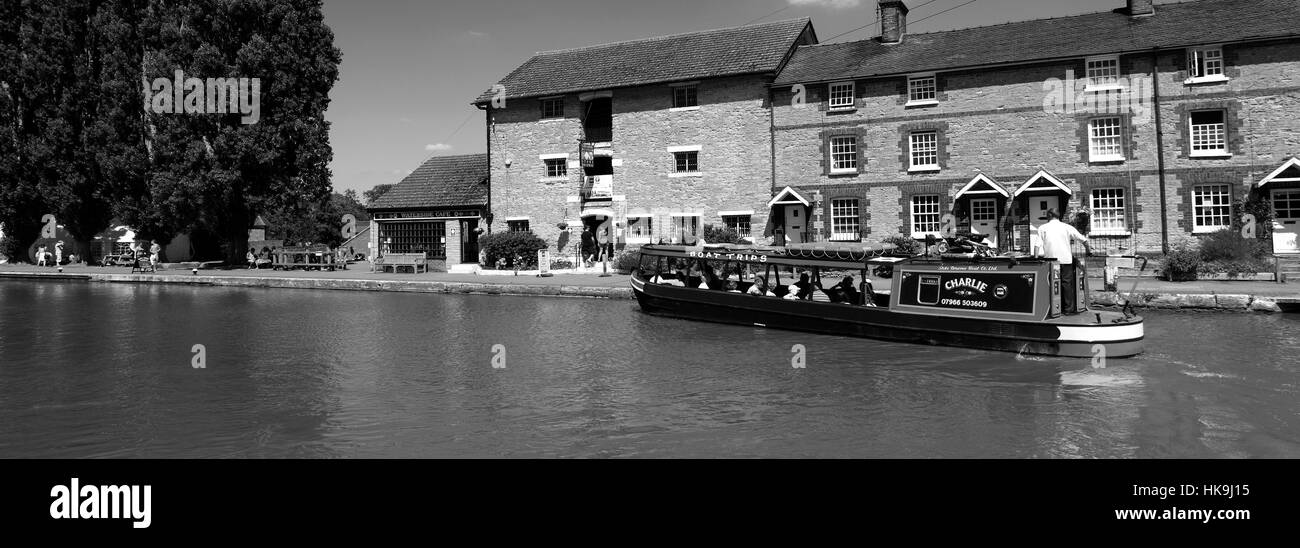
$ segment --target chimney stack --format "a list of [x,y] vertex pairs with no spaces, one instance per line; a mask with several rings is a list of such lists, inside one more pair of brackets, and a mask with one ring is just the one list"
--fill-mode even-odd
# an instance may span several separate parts
[[881,38],[882,42],[888,44],[901,42],[903,36],[906,32],[906,17],[908,9],[902,0],[879,0],[879,7],[882,32]]
[[1128,0],[1128,12],[1130,16],[1154,15],[1154,11],[1153,0]]

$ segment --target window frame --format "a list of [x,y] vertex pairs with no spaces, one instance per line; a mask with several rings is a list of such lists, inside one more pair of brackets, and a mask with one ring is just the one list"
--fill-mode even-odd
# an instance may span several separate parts
[[[675,112],[695,110],[699,109],[699,96],[698,84],[690,83],[692,84],[683,84],[671,86],[672,92],[671,106],[669,110]],[[679,92],[684,92],[688,94],[686,104],[678,104]]]
[[[914,194],[909,199],[909,231],[914,239],[919,239],[931,235],[938,237],[942,230],[942,194]],[[918,215],[935,216],[933,221],[925,221],[926,225],[933,224],[935,230],[931,231],[919,230],[918,219]],[[928,206],[933,205],[935,212],[922,211],[918,212],[918,205]],[[934,198],[934,204],[917,202],[919,198]]]
[[[1186,49],[1186,67],[1188,78],[1184,81],[1185,85],[1205,83],[1226,82],[1230,79],[1226,73],[1226,63],[1222,45],[1210,45],[1208,46],[1191,47]],[[1218,67],[1217,73],[1208,75],[1208,52],[1214,52]]]
[[[1121,81],[1122,73],[1118,54],[1110,55],[1089,57],[1085,58],[1085,91],[1088,92],[1122,90],[1124,87]],[[1114,75],[1105,77],[1109,81],[1097,81],[1097,77],[1093,75],[1094,67],[1091,65],[1099,63],[1107,63],[1113,65]]]
[[[831,232],[830,241],[843,241],[858,242],[862,241],[861,226],[861,199],[852,197],[834,198],[830,200],[831,212],[830,218]],[[842,226],[847,229],[851,223],[852,230],[836,230]]]
[[[1202,157],[1219,158],[1232,157],[1229,147],[1227,115],[1227,110],[1223,108],[1212,108],[1210,109],[1200,109],[1188,111],[1188,156],[1194,158]],[[1222,126],[1219,132],[1219,140],[1222,144],[1222,148],[1197,150],[1197,124],[1193,121],[1197,113],[1218,112],[1222,119],[1218,124],[1200,124],[1201,127],[1216,125]]]
[[[568,179],[568,161],[567,157],[563,158],[555,157],[557,158],[543,158],[544,170],[544,178],[549,179]],[[558,170],[553,170],[553,166],[558,166]]]
[[[1122,162],[1127,160],[1127,153],[1125,145],[1125,135],[1124,118],[1120,116],[1104,116],[1089,119],[1087,125],[1089,163],[1114,162]],[[1119,152],[1112,154],[1099,154],[1097,142],[1103,139],[1114,139]],[[1115,134],[1111,135],[1099,136],[1097,132],[1099,122],[1112,120],[1115,122],[1114,126]]]
[[[742,238],[748,239],[752,238],[752,214],[730,214],[726,215],[720,215],[723,221],[723,225],[736,231],[738,235]],[[745,228],[742,232],[739,227],[742,218]],[[729,220],[736,220],[735,227]]]
[[[937,75],[934,73],[921,73],[907,76],[907,100],[904,106],[911,107],[937,105],[939,103],[938,96]],[[925,80],[929,80],[929,94],[932,96],[928,98],[917,98],[916,93],[917,83]]]
[[[674,167],[672,174],[678,176],[697,175],[701,173],[699,162],[699,150],[684,150],[682,151],[673,151]],[[691,157],[695,158],[693,159],[694,169],[690,169],[692,164]],[[682,170],[683,165],[687,168]]]
[[[565,101],[563,96],[558,97],[545,97],[539,99],[540,120],[549,120],[564,119],[565,115]],[[548,104],[558,104],[558,113],[548,115]]]
[[[1232,185],[1225,183],[1207,183],[1193,186],[1189,195],[1191,203],[1192,229],[1193,234],[1203,234],[1231,228],[1233,216],[1232,207],[1233,196],[1232,191]],[[1197,200],[1207,196],[1200,191],[1211,188],[1220,188],[1224,191],[1207,195],[1210,197],[1222,197],[1226,203],[1221,204],[1199,205]],[[1202,208],[1226,208],[1226,212],[1222,215],[1211,213],[1202,216]],[[1221,217],[1225,224],[1210,225],[1201,223],[1202,218],[1213,219]]]
[[[525,218],[523,219],[506,219],[508,233],[521,232],[531,232],[530,219]],[[523,223],[522,230],[517,229],[517,223]]]
[[[629,214],[627,218],[626,238],[628,243],[638,244],[651,243],[654,236],[654,216],[649,214],[641,215],[637,215]],[[637,234],[634,232],[644,232],[644,234]]]
[[[829,137],[828,142],[830,165],[829,173],[833,174],[859,173],[859,150],[858,152],[859,139],[857,135],[834,135]],[[847,155],[846,159],[852,163],[852,167],[837,167],[841,162],[836,158],[837,154],[841,156]],[[836,148],[846,141],[851,147],[851,151],[837,151]]]
[[[939,163],[939,131],[934,129],[927,129],[908,132],[908,160],[909,164],[908,169],[909,172],[927,172],[940,171],[941,167]],[[932,137],[932,143],[922,143],[932,145],[932,151],[919,151],[933,155],[933,164],[917,164],[918,145],[917,137],[928,136]]]
[[[1091,214],[1089,220],[1089,230],[1091,235],[1127,236],[1131,234],[1127,210],[1128,202],[1127,189],[1123,187],[1106,186],[1089,189],[1088,197]],[[1097,222],[1100,217],[1098,213],[1104,211],[1117,213],[1120,228],[1110,227],[1098,227]],[[1117,195],[1098,195],[1109,192],[1117,193]],[[1104,204],[1104,200],[1111,200],[1112,204]]]
[[[853,81],[843,81],[839,82],[834,82],[827,85],[827,106],[829,111],[843,111],[854,110],[856,107],[856,83]],[[848,87],[847,104],[842,103],[836,104],[836,89]]]

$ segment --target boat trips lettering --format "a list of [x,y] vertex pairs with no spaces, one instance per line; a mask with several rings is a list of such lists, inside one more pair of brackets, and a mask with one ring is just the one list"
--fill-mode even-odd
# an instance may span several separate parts
[[709,259],[717,259],[743,261],[764,263],[767,262],[767,255],[749,254],[725,253],[699,252],[692,251],[687,255],[694,258]]

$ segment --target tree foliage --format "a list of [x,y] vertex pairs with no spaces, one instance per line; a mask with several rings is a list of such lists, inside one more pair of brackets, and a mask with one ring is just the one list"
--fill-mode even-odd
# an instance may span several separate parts
[[[66,0],[57,2],[0,2],[0,182],[0,217],[18,243],[34,240],[42,213],[52,213],[79,239],[88,240],[115,219],[136,228],[141,238],[166,242],[179,233],[191,232],[201,257],[241,258],[248,226],[258,213],[276,216],[304,214],[331,201],[329,127],[323,116],[341,59],[331,31],[324,23],[320,0]],[[177,70],[192,78],[259,78],[260,119],[254,124],[241,123],[242,114],[158,113],[145,107],[145,87],[156,78],[174,79]]]

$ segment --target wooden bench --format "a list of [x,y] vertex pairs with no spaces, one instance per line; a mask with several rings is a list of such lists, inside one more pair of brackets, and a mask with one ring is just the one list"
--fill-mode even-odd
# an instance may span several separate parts
[[381,272],[386,272],[388,268],[392,268],[395,274],[400,267],[411,267],[413,273],[418,273],[422,267],[427,274],[428,270],[427,259],[423,253],[390,253],[375,258],[374,263],[376,271]]

